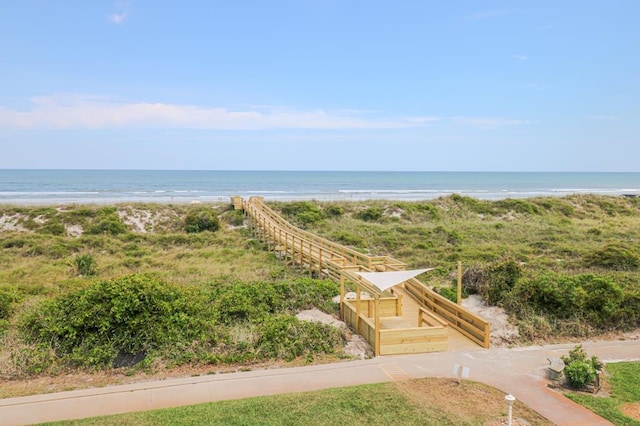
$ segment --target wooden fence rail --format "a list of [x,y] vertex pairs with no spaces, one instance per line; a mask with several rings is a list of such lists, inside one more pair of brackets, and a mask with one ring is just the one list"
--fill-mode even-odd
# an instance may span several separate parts
[[277,253],[287,264],[298,265],[301,270],[306,269],[310,275],[326,276],[341,283],[341,288],[346,283],[351,283],[376,297],[376,301],[371,300],[345,301],[341,302],[341,311],[344,320],[367,340],[375,349],[376,355],[397,353],[424,352],[436,350],[446,350],[446,327],[450,326],[483,347],[489,347],[490,328],[488,322],[436,293],[414,278],[403,283],[407,293],[420,304],[418,327],[407,329],[381,330],[378,324],[371,319],[374,311],[375,318],[397,316],[402,309],[402,302],[395,296],[387,297],[375,286],[362,278],[357,272],[394,271],[407,269],[405,264],[388,256],[369,256],[293,226],[264,203],[262,197],[252,197],[247,201],[239,197],[231,197],[235,209],[240,205],[250,220],[252,232],[267,244],[268,249]]

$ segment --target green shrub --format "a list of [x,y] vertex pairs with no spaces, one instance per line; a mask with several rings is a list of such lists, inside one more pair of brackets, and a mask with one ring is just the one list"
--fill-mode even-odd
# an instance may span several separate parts
[[[543,314],[559,320],[576,321],[585,326],[579,329],[587,332],[589,327],[601,330],[608,330],[634,328],[638,326],[640,319],[640,315],[633,312],[640,306],[640,295],[636,295],[632,292],[623,290],[612,278],[586,274],[571,276],[554,273],[543,273],[537,276],[518,281],[509,296],[504,299],[507,310],[514,315],[521,317],[531,310],[539,314]],[[568,323],[569,329],[577,329]],[[558,328],[558,332],[563,331]]]
[[340,293],[339,285],[335,282],[331,280],[319,280],[304,278],[294,281],[285,281],[273,283],[272,285],[276,293],[279,294],[282,304],[281,308],[283,312],[293,313],[306,309],[317,308],[327,313],[337,313],[339,306],[331,300]]
[[352,246],[364,246],[366,242],[364,238],[360,236],[354,235],[346,231],[338,231],[331,235],[332,240],[345,245]]
[[322,210],[318,206],[311,202],[307,201],[301,201],[299,202],[288,203],[282,206],[282,211],[286,216],[290,217],[295,224],[300,225],[306,225],[318,222],[324,218]]
[[461,207],[465,208],[474,213],[479,214],[493,214],[494,212],[492,207],[492,203],[488,201],[479,200],[475,198],[464,196],[457,194],[452,194],[450,197],[451,200]]
[[188,212],[184,220],[185,230],[188,233],[196,233],[206,231],[216,232],[221,227],[217,216],[211,209],[203,207],[201,208],[194,209]]
[[328,217],[335,218],[341,217],[344,213],[343,207],[332,205],[329,206],[325,207],[324,211],[326,216]]
[[100,216],[97,222],[91,225],[86,229],[84,233],[88,235],[99,235],[101,234],[114,235],[124,234],[128,232],[127,228],[117,215],[116,213],[112,213],[104,216]]
[[94,256],[91,254],[80,254],[75,256],[74,261],[76,275],[81,276],[92,276],[97,274],[97,263]]
[[637,254],[632,250],[621,245],[614,244],[610,244],[590,254],[585,257],[585,265],[588,267],[598,267],[607,269],[627,271],[637,270],[640,263],[640,260]]
[[567,378],[569,383],[572,387],[580,389],[585,387],[594,381],[596,377],[596,372],[589,363],[581,361],[575,361],[565,367],[564,372]]
[[575,388],[581,389],[592,383],[595,379],[598,372],[602,370],[603,364],[594,356],[589,359],[582,345],[577,345],[570,351],[568,356],[563,356],[562,359],[565,364],[564,373],[570,385]]
[[44,225],[37,230],[38,233],[51,235],[62,236],[66,235],[67,232],[65,226],[56,218],[50,220]]
[[5,288],[0,288],[0,320],[5,320],[9,318],[12,313],[13,309],[13,304],[18,300],[18,296],[16,292],[12,290]]
[[485,282],[478,285],[478,291],[489,304],[495,305],[501,303],[508,295],[508,294],[523,274],[522,269],[519,264],[512,260],[509,259],[497,262],[489,266],[485,275]]
[[436,287],[434,290],[439,294],[451,301],[457,303],[457,289],[449,287]]
[[211,309],[200,293],[181,289],[146,276],[134,275],[113,280],[98,282],[84,288],[45,302],[27,314],[22,323],[27,337],[33,343],[50,345],[53,351],[69,365],[106,367],[112,364],[118,354],[134,354],[165,350],[173,345],[186,345],[193,341],[214,342],[216,334],[213,327]]
[[302,356],[312,356],[316,354],[324,354],[333,353],[336,347],[344,342],[339,330],[331,326],[316,322],[301,321],[292,316],[284,315],[266,318],[260,326],[258,333],[259,337],[257,344],[258,354],[263,358],[285,359],[289,361]]
[[503,200],[499,200],[494,202],[494,206],[501,209],[511,211],[518,213],[535,215],[541,213],[540,209],[537,205],[526,200],[518,199],[505,199]]
[[381,208],[377,207],[369,207],[355,214],[354,217],[361,220],[365,221],[374,222],[378,221],[383,217],[383,212]]
[[241,321],[260,322],[269,314],[273,312],[277,307],[282,305],[281,296],[277,294],[273,287],[267,284],[232,283],[227,285],[220,285],[215,288],[211,296],[216,319],[222,323],[229,325]]
[[339,294],[339,287],[335,282],[327,280],[299,279],[295,281],[286,281],[271,283],[242,283],[218,284],[211,291],[210,295],[217,320],[222,323],[229,325],[245,321],[259,323],[271,314],[292,313],[306,309],[317,308],[329,313],[336,312],[338,306],[331,299]]

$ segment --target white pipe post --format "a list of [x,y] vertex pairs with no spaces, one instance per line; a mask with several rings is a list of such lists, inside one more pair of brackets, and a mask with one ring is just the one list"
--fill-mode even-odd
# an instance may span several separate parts
[[509,394],[505,396],[505,400],[507,401],[508,405],[508,421],[507,426],[512,426],[512,408],[513,404],[516,399],[513,395]]

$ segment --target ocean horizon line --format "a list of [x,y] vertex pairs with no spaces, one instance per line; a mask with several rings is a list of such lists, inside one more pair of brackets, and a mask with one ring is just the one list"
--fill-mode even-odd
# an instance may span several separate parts
[[379,199],[405,201],[426,200],[456,194],[482,199],[526,198],[591,193],[605,195],[640,195],[640,172],[473,172],[341,171],[209,170],[137,170],[76,169],[0,169],[0,204],[49,204],[142,202],[179,203],[221,201],[233,196],[262,196],[268,201],[316,200],[321,201],[355,201]]
[[574,170],[517,170],[513,171],[505,170],[365,170],[343,169],[308,169],[304,170],[300,169],[172,169],[150,168],[0,168],[0,171],[97,171],[124,172],[135,172],[139,171],[146,172],[277,172],[315,172],[338,173],[452,173],[456,174],[461,173],[490,173],[513,174],[622,174],[640,174],[640,171],[602,171]]

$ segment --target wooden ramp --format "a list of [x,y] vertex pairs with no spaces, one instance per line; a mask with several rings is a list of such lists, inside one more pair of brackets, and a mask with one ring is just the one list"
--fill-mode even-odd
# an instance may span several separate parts
[[[466,345],[489,348],[489,323],[483,319],[434,292],[414,277],[384,292],[360,276],[357,272],[385,272],[406,270],[405,264],[387,256],[369,256],[300,229],[290,224],[266,205],[262,197],[252,197],[247,201],[239,197],[232,197],[234,208],[243,210],[249,220],[253,234],[267,244],[268,249],[272,251],[287,264],[316,277],[328,277],[339,282],[341,287],[340,304],[341,318],[352,328],[369,342],[377,355],[385,355],[442,351],[451,348],[457,349]],[[345,294],[347,288],[355,289],[356,299],[346,299]],[[369,293],[367,298],[363,292]]]

